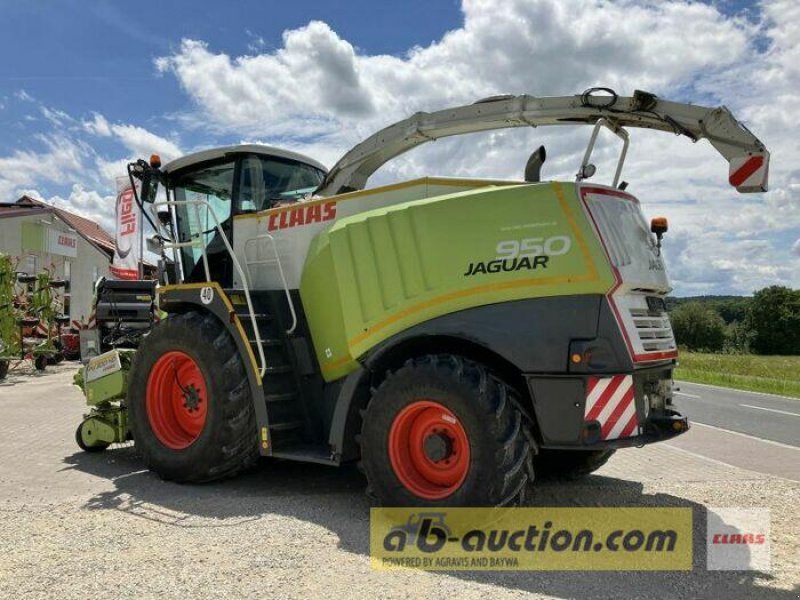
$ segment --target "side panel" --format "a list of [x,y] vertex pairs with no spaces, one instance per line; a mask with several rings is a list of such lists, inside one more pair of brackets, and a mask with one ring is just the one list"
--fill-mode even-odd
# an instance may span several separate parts
[[[450,352],[461,353],[491,365],[497,370],[513,377],[509,367],[528,382],[530,403],[545,445],[559,444],[570,445],[581,444],[586,381],[591,378],[635,373],[634,366],[605,296],[600,293],[534,298],[482,306],[451,313],[416,325],[377,344],[359,360],[363,364],[346,377],[337,381],[338,396],[333,397],[334,409],[329,438],[330,445],[343,461],[358,457],[358,448],[351,440],[360,430],[359,396],[362,402],[370,386],[381,380],[386,370],[396,368],[409,357],[429,353]],[[584,359],[577,365],[570,358],[577,351]],[[644,391],[637,390],[638,399],[643,399]],[[661,368],[668,371],[671,364]]]
[[[426,177],[418,179],[325,198],[311,200],[279,207],[253,214],[238,215],[234,219],[234,250],[242,265],[249,264],[249,280],[254,289],[280,290],[284,288],[275,259],[276,252],[289,289],[298,289],[311,242],[316,235],[329,229],[336,221],[371,210],[460,191],[490,186],[517,185],[521,182],[474,179],[463,179]],[[241,283],[235,275],[234,287],[241,288]]]
[[[369,351],[365,357],[364,364],[370,367],[380,362],[384,354],[408,340],[423,338],[427,336],[443,336],[472,343],[500,357],[523,373],[566,373],[569,367],[570,346],[573,340],[595,340],[598,334],[598,317],[604,297],[598,293],[574,296],[535,298],[477,307],[442,316],[412,327],[382,342]],[[614,373],[631,366],[628,362],[608,364],[604,369]],[[609,343],[624,351],[624,342],[618,333]]]
[[[474,307],[531,298],[607,293],[614,280],[600,243],[587,221],[572,184],[545,183],[473,190],[372,210],[339,221],[328,231],[320,234],[310,251],[300,289],[322,371],[327,381],[343,376],[356,368],[356,359],[384,340],[427,320]],[[507,335],[513,332],[513,325],[502,333]]]

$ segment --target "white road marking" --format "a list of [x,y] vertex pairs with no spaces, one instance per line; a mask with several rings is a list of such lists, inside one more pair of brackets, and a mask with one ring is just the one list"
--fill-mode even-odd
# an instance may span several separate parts
[[682,385],[684,383],[692,386],[696,386],[712,388],[718,390],[755,395],[768,396],[796,401],[800,401],[800,398],[790,396],[775,394],[764,392],[758,392],[733,388],[700,383],[691,382],[680,380],[674,380]]
[[691,420],[690,425],[704,427],[713,429],[734,435],[750,439],[784,448],[800,451],[800,447],[782,443],[735,431]]
[[733,469],[740,470],[762,476],[753,479],[776,478],[791,481],[799,481],[795,479],[781,475],[759,471],[749,468],[736,465],[715,459],[709,457],[699,453],[675,446],[667,442],[661,444],[672,450],[687,454],[699,459],[703,460]]
[[800,413],[795,413],[787,411],[780,410],[762,407],[744,404],[740,404],[740,406],[752,409],[767,411],[781,414],[793,416],[800,417]]
[[672,450],[687,454],[706,461],[731,468],[745,470],[764,475],[773,476],[771,475],[762,473],[727,463],[704,455],[699,453],[675,446],[667,442],[662,442],[662,445]]
[[695,399],[701,399],[701,396],[695,395],[680,391],[675,391],[674,394],[684,396]]

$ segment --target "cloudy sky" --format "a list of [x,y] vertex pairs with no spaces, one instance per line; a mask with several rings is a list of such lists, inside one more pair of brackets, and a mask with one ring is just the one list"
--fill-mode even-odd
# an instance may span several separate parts
[[[632,151],[623,175],[649,217],[663,214],[671,219],[665,250],[676,295],[747,293],[775,282],[800,288],[800,129],[795,121],[800,97],[800,4],[796,0],[684,2],[608,0],[420,0],[379,3],[373,0],[268,2],[159,1],[157,11],[119,2],[64,0],[57,2],[0,0],[0,157],[0,199],[11,202],[25,192],[72,209],[109,226],[113,212],[113,180],[128,160],[158,152],[166,159],[206,147],[248,141],[264,142],[304,152],[331,166],[344,151],[374,131],[419,110],[435,110],[496,94],[569,95],[599,84],[626,95],[643,88],[667,99],[728,107],[756,133],[772,153],[769,194],[740,195],[727,185],[727,164],[705,141],[697,144],[664,133],[632,131]],[[509,131],[439,140],[390,163],[371,180],[377,184],[420,175],[520,177],[528,154],[542,142],[549,150],[543,177],[572,179],[590,131],[577,127]],[[602,149],[608,159],[617,149],[610,138]]]

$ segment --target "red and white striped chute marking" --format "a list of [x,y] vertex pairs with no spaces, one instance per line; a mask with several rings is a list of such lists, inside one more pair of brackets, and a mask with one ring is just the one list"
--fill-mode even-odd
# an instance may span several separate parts
[[741,192],[756,191],[766,191],[767,187],[769,161],[765,155],[759,154],[755,154],[730,159],[729,178],[729,183]]

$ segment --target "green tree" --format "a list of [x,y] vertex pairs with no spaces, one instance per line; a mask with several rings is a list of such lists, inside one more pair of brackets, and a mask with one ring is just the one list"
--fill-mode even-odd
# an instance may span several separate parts
[[727,324],[740,323],[745,320],[751,299],[743,297],[741,298],[725,298],[712,303],[712,306]]
[[747,324],[752,333],[751,347],[757,354],[770,354],[793,355],[800,354],[800,290],[795,290],[782,286],[771,286],[755,292],[747,318]]
[[678,344],[692,350],[702,350],[714,352],[722,350],[725,341],[726,327],[725,323],[718,313],[706,305],[699,302],[688,302],[677,307],[670,316],[674,333]]
[[749,353],[753,335],[746,322],[745,320],[732,322],[728,325],[726,331],[726,339],[724,349],[726,353],[744,354]]

